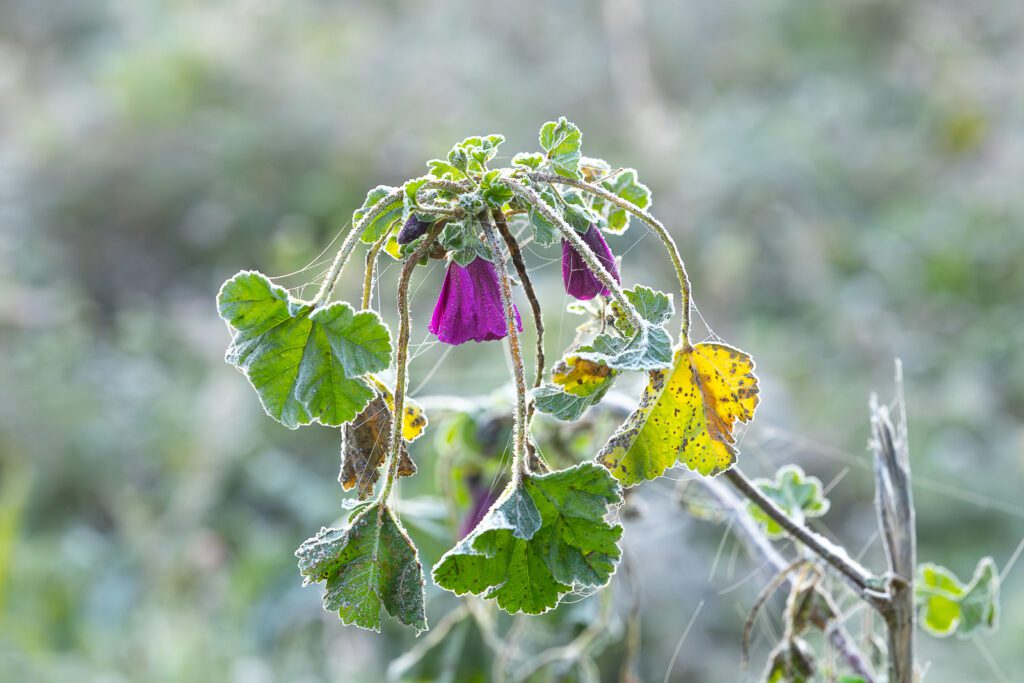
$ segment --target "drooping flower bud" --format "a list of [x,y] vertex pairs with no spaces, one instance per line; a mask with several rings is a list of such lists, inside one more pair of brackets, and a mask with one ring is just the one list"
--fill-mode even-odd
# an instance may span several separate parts
[[[604,286],[579,253],[569,242],[562,239],[562,274],[566,292],[579,300],[588,300],[600,295],[609,295],[610,291]],[[617,282],[621,282],[615,258],[600,232],[592,223],[582,239],[595,254],[605,268]]]
[[398,234],[396,240],[398,244],[402,245],[409,244],[424,234],[431,225],[431,223],[420,220],[414,213],[403,225]]
[[[485,259],[478,257],[465,268],[453,260],[449,265],[429,326],[430,332],[438,336],[439,340],[447,344],[458,345],[471,340],[477,342],[502,339],[508,334],[508,330],[501,298],[500,285],[494,265]],[[517,330],[523,330],[518,309],[514,308]]]

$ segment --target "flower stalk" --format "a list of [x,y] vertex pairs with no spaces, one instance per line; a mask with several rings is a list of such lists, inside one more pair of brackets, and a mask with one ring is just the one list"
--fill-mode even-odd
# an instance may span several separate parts
[[409,286],[412,273],[421,258],[426,255],[431,245],[443,227],[443,220],[434,223],[423,242],[405,261],[399,278],[397,299],[399,318],[399,330],[395,350],[395,363],[396,373],[389,448],[385,482],[378,498],[379,502],[386,502],[397,475],[397,469],[400,458],[403,435],[403,422],[405,395],[408,378],[408,350],[410,335]]
[[313,307],[320,307],[330,298],[345,265],[366,226],[380,215],[392,204],[402,198],[404,190],[401,186],[393,190],[378,201],[349,232],[338,251],[325,279],[312,301]]
[[584,181],[546,173],[530,172],[525,174],[529,179],[540,182],[568,185],[588,192],[628,212],[640,220],[657,235],[662,242],[669,254],[680,286],[682,319],[680,337],[686,347],[690,346],[689,335],[691,320],[691,286],[685,267],[677,246],[670,233],[660,221],[644,210],[632,203],[597,185]]
[[509,348],[512,360],[514,382],[516,391],[516,410],[513,428],[513,447],[512,482],[515,487],[519,485],[528,462],[527,453],[527,393],[524,368],[510,281],[507,265],[499,244],[497,231],[489,216],[485,213],[480,216],[485,241],[494,256],[494,263],[499,277],[501,297],[508,331]]
[[374,285],[377,257],[390,236],[390,233],[384,233],[371,247],[367,252],[365,264],[363,292],[361,303],[361,308],[364,310],[369,309]]
[[[517,240],[510,230],[505,216],[500,210],[494,209],[492,213],[496,226],[504,241],[509,252],[510,258],[521,282],[525,294],[530,304],[533,315],[536,333],[536,367],[533,388],[539,387],[543,382],[545,367],[544,338],[545,333],[542,309],[531,280]],[[532,416],[533,407],[531,403],[530,412]]]
[[563,238],[577,251],[589,268],[597,277],[626,314],[631,324],[638,329],[645,324],[636,309],[626,297],[620,285],[593,251],[576,231],[561,217],[554,213],[533,189],[521,183],[509,182],[505,185],[525,201],[531,205],[550,223],[558,228]]

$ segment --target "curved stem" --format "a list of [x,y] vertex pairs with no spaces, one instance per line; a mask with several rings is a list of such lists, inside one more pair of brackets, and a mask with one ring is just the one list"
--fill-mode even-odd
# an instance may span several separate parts
[[312,301],[313,307],[318,307],[330,298],[342,270],[356,244],[359,240],[365,226],[374,220],[390,206],[403,197],[404,191],[403,187],[398,187],[380,199],[351,230],[340,247],[321,287]]
[[[762,527],[750,516],[746,504],[718,478],[700,478],[700,483],[726,508],[732,511],[738,523],[737,527],[746,539],[750,547],[765,558],[774,571],[781,572],[787,568],[788,564],[764,534]],[[840,621],[833,622],[828,631],[829,640],[850,667],[855,672],[868,683],[875,683],[876,679],[866,657],[859,650],[853,638]],[[830,602],[834,612],[838,614],[841,610],[832,601],[828,593],[823,593]],[[787,575],[791,583],[793,576]]]
[[363,293],[362,297],[361,308],[365,310],[369,308],[372,295],[377,255],[390,236],[390,233],[384,233],[372,246],[367,252],[365,264]]
[[412,273],[420,259],[425,255],[443,226],[443,221],[437,221],[431,228],[422,244],[405,261],[398,281],[398,295],[399,329],[395,352],[395,360],[396,374],[386,480],[377,501],[385,502],[390,494],[397,472],[403,435],[402,434],[405,394],[408,377],[407,367],[410,326],[408,288]]
[[517,487],[521,481],[523,472],[527,462],[527,452],[526,433],[528,420],[526,386],[522,355],[517,328],[510,280],[507,265],[500,249],[497,232],[488,215],[484,212],[481,216],[481,222],[486,243],[494,256],[494,263],[499,277],[501,297],[508,331],[509,350],[511,355],[516,393],[516,411],[515,415],[512,472],[512,484]]
[[532,180],[553,184],[557,183],[571,186],[584,190],[613,204],[637,217],[649,227],[660,239],[668,252],[673,264],[680,285],[682,319],[680,336],[685,346],[689,346],[689,333],[691,321],[691,288],[685,266],[674,240],[669,232],[661,222],[650,214],[634,204],[597,185],[588,182],[545,173],[525,173]]
[[619,284],[575,230],[561,217],[554,213],[532,188],[517,182],[506,182],[506,186],[530,204],[549,222],[558,228],[562,235],[581,256],[589,268],[598,278],[619,305],[626,313],[632,325],[638,329],[645,324],[636,309],[625,296]]
[[847,581],[865,601],[877,608],[882,608],[889,601],[884,592],[884,583],[842,550],[807,527],[794,521],[735,466],[723,474],[745,498],[758,506],[774,521],[796,540],[802,543],[844,577]]
[[[504,214],[496,208],[492,213],[499,232],[504,240],[509,252],[510,257],[522,284],[524,292],[531,306],[536,330],[536,368],[534,382],[534,389],[542,385],[545,368],[544,337],[545,333],[541,306],[530,278],[518,243],[510,231]],[[532,403],[530,407],[531,416],[533,411]]]

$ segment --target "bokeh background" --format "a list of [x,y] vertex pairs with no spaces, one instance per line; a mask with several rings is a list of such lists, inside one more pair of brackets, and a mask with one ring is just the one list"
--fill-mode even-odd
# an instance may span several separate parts
[[[743,438],[741,461],[755,475],[792,460],[833,486],[832,510],[818,525],[880,569],[866,452],[868,394],[892,395],[893,358],[905,363],[921,559],[939,562],[967,577],[982,554],[1004,567],[1024,533],[1024,307],[1024,4],[1010,0],[670,1],[646,0],[474,3],[240,1],[232,3],[8,0],[0,4],[0,676],[11,681],[380,681],[389,662],[415,644],[411,635],[388,625],[380,636],[346,628],[319,607],[320,588],[301,588],[292,552],[303,539],[342,516],[336,433],[316,426],[292,433],[265,417],[244,379],[221,359],[229,336],[213,305],[219,283],[241,268],[257,268],[299,289],[322,273],[317,258],[374,184],[402,182],[466,135],[501,131],[509,138],[502,154],[534,150],[540,123],[564,113],[584,130],[584,152],[639,169],[687,259],[700,313],[712,330],[757,358],[764,394],[758,418]],[[641,678],[660,682],[689,619],[704,602],[668,679],[678,681],[756,680],[778,616],[759,621],[751,671],[738,670],[739,631],[766,575],[743,581],[758,565],[721,526],[695,520],[680,507],[678,482],[665,480],[642,494],[644,514],[626,524],[627,547],[643,587]],[[1024,567],[1005,575],[1001,630],[976,642],[919,640],[926,681],[1016,681],[1024,667]],[[419,324],[412,384],[417,395],[491,393],[507,380],[495,346],[439,350],[422,329],[442,274],[437,267],[424,275],[413,322]],[[674,284],[656,241],[637,227],[613,241],[627,283]],[[563,313],[556,251],[527,254],[548,308],[551,352],[571,339],[575,320]],[[558,617],[510,626],[554,642],[592,618],[591,598],[558,610]],[[623,632],[615,616],[598,660],[601,681],[617,680]],[[487,643],[461,636],[449,660],[492,662]],[[413,526],[428,563],[437,558],[446,532]],[[458,604],[431,588],[427,612],[434,624]],[[430,520],[432,482],[404,484]],[[443,424],[413,450],[427,471]],[[530,680],[575,680],[587,674],[568,667]],[[352,296],[362,275],[352,265],[338,291]],[[385,305],[394,290],[385,272],[381,295]]]

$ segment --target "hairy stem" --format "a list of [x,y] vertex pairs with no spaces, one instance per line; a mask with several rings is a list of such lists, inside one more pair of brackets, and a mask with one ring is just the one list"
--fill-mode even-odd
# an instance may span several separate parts
[[386,210],[389,206],[403,197],[404,191],[403,187],[398,187],[383,197],[370,209],[357,224],[353,226],[340,247],[321,287],[312,301],[314,306],[318,307],[329,299],[336,285],[343,268],[366,226]]
[[516,409],[514,425],[512,480],[514,486],[518,486],[528,459],[526,433],[528,421],[526,385],[522,354],[515,317],[511,286],[507,265],[500,248],[497,231],[489,217],[485,212],[480,216],[485,240],[494,257],[494,263],[499,277],[501,296],[508,332],[509,347],[512,361],[516,395]]
[[691,287],[684,263],[674,240],[669,232],[661,222],[650,214],[634,204],[597,185],[585,181],[544,173],[527,173],[526,176],[532,180],[554,184],[569,185],[588,192],[617,206],[637,217],[659,237],[668,252],[673,264],[680,287],[682,320],[680,336],[685,345],[689,347],[689,333],[691,321]]
[[740,471],[739,467],[735,466],[723,474],[743,496],[758,506],[774,521],[795,539],[800,542],[843,576],[862,598],[875,607],[881,609],[889,600],[883,592],[884,586],[881,580],[853,559],[844,551],[805,526],[793,520]]
[[[544,343],[544,326],[541,306],[530,278],[518,243],[510,231],[504,214],[496,208],[492,213],[497,227],[508,249],[511,260],[521,281],[524,292],[531,306],[536,330],[536,368],[533,388],[539,387],[543,381],[545,366]],[[533,407],[531,403],[530,411],[532,415]]]
[[365,263],[364,281],[361,308],[365,310],[369,308],[373,290],[374,278],[377,257],[381,249],[387,241],[390,235],[389,233],[384,233],[372,246],[367,252]]
[[549,222],[558,228],[562,235],[581,256],[589,268],[593,272],[619,305],[626,313],[631,323],[637,330],[645,324],[636,309],[625,296],[619,284],[580,236],[564,219],[553,212],[550,208],[532,188],[517,182],[507,182],[506,186],[531,205]]
[[377,500],[385,502],[390,494],[397,472],[403,436],[402,432],[406,386],[408,378],[408,349],[410,333],[410,322],[408,289],[412,273],[421,258],[425,256],[443,226],[443,221],[437,221],[431,228],[423,242],[405,261],[398,281],[398,294],[399,330],[395,350],[395,363],[396,373],[386,481]]

